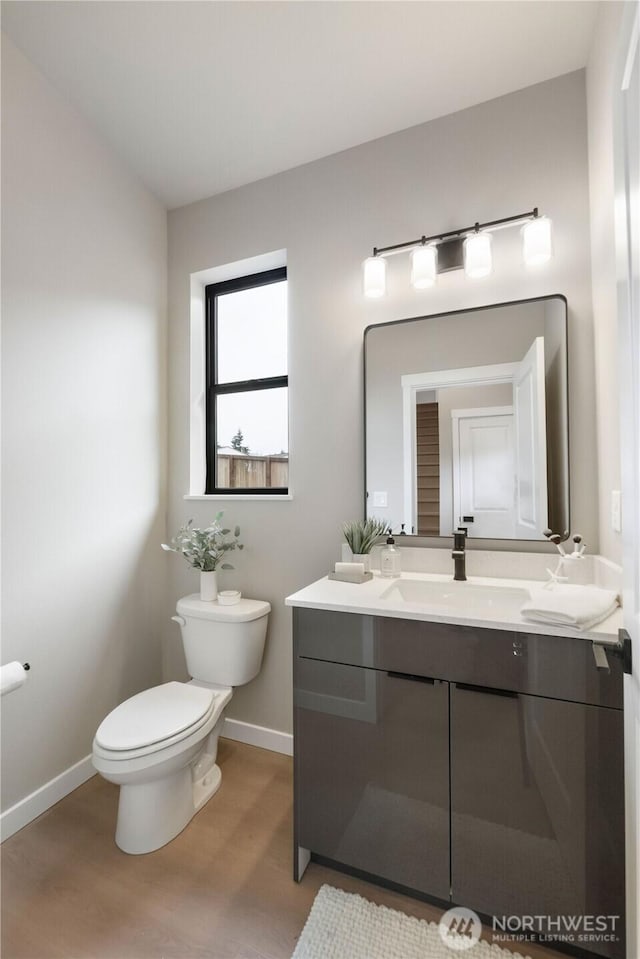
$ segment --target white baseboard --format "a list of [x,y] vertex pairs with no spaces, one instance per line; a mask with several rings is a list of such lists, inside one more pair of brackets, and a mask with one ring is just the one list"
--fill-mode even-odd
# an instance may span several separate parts
[[293,738],[292,734],[232,719],[226,718],[221,735],[225,738],[274,751],[289,756],[293,755]]
[[[89,755],[8,809],[0,815],[0,836],[2,842],[17,832],[86,781],[96,774]],[[293,738],[292,734],[232,719],[225,719],[222,736],[226,738],[291,756],[293,752]]]
[[8,809],[0,815],[0,831],[1,841],[5,840],[35,819],[97,773],[92,764],[92,758],[90,754]]

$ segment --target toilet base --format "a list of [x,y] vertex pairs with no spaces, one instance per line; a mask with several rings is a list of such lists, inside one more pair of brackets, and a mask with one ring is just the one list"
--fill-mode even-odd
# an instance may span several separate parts
[[220,788],[222,776],[220,768],[217,764],[210,764],[208,770],[194,782],[191,765],[179,770],[170,776],[146,784],[120,785],[120,791],[115,842],[124,853],[136,855],[152,852],[167,844],[185,829],[195,814]]
[[220,768],[217,764],[213,764],[209,771],[200,779],[193,783],[193,791],[194,811],[197,812],[218,790],[221,784],[222,775]]

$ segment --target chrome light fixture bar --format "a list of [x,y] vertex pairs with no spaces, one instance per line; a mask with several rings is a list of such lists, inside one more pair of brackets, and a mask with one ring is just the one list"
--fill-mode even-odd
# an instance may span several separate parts
[[546,263],[552,256],[551,219],[540,215],[537,207],[531,211],[455,230],[429,236],[424,235],[418,239],[384,247],[374,247],[372,255],[363,261],[363,289],[366,296],[378,299],[386,293],[386,257],[409,251],[411,258],[411,283],[418,290],[434,285],[438,273],[464,268],[466,275],[471,278],[480,278],[492,273],[492,231],[522,224],[523,260],[528,267]]

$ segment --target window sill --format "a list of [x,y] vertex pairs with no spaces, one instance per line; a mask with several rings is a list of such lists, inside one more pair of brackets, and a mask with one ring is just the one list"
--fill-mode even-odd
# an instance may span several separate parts
[[233,501],[238,503],[248,501],[261,501],[276,502],[291,501],[294,496],[290,493],[285,494],[202,494],[198,495],[192,494],[184,494],[183,499],[187,501]]

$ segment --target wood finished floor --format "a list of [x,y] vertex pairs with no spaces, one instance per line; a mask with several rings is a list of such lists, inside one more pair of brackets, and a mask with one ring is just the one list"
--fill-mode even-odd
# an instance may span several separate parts
[[[213,959],[289,959],[318,889],[324,882],[419,918],[438,921],[439,909],[311,863],[300,885],[292,881],[292,761],[279,754],[223,740],[218,755],[224,778],[222,788],[179,837],[156,853],[138,857],[122,854],[113,843],[119,789],[96,776],[2,845],[2,959]],[[535,959],[550,959],[559,953],[533,946],[521,951]]]

